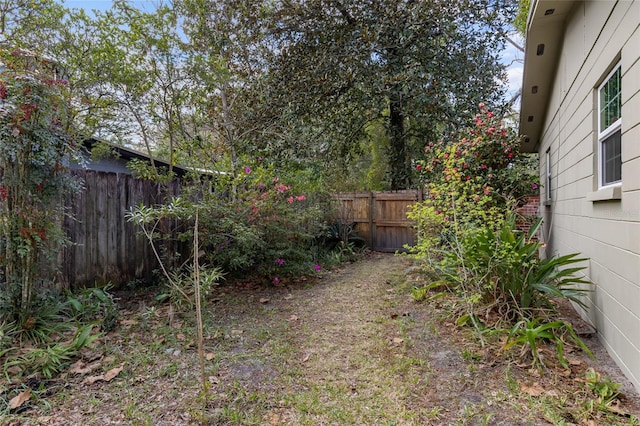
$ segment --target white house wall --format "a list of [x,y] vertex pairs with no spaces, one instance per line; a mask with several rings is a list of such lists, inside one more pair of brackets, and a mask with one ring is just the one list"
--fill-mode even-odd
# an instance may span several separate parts
[[[544,205],[542,213],[546,221],[547,254],[565,254],[579,252],[590,259],[585,265],[589,276],[596,284],[588,302],[590,310],[582,315],[595,326],[602,342],[631,381],[640,389],[640,28],[640,0],[626,1],[595,1],[577,2],[565,24],[564,38],[540,142],[541,182],[546,182],[546,151],[550,151],[552,176],[551,200],[542,200]],[[597,88],[619,59],[622,63],[622,198],[590,202],[588,195],[598,192],[597,133]]]

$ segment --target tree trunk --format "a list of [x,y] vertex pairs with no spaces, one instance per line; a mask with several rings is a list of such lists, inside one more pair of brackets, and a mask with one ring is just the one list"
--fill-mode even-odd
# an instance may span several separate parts
[[410,173],[406,149],[406,144],[404,132],[404,124],[405,118],[402,109],[402,103],[399,95],[390,95],[389,107],[390,111],[389,125],[388,129],[390,138],[389,157],[389,168],[391,176],[391,190],[406,189],[410,182]]

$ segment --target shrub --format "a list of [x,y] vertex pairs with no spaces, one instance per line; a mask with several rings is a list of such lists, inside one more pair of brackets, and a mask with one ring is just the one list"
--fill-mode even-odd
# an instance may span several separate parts
[[[162,234],[158,233],[159,226],[148,226],[159,221],[178,218],[183,221],[193,217],[196,210],[199,214],[198,239],[201,251],[200,260],[201,264],[222,269],[228,275],[242,276],[249,274],[260,280],[279,282],[283,277],[303,273],[313,273],[320,254],[316,243],[326,234],[327,220],[331,212],[329,197],[319,192],[312,193],[306,192],[298,179],[291,178],[299,187],[280,178],[269,165],[255,164],[246,166],[239,176],[223,175],[204,177],[194,180],[194,184],[185,194],[166,205],[154,208],[138,207],[131,217],[138,217],[140,225],[146,223],[154,238],[172,238],[175,229]],[[183,242],[192,241],[194,230],[187,226],[185,231],[178,233],[177,238]]]
[[538,220],[527,234],[517,229],[515,215],[511,214],[507,216],[500,230],[496,231],[486,228],[477,228],[465,233],[459,242],[445,253],[440,264],[443,278],[455,288],[461,286],[481,296],[481,301],[493,305],[505,320],[517,321],[522,318],[531,319],[548,310],[553,310],[552,297],[565,298],[583,306],[580,294],[587,290],[581,284],[589,284],[586,280],[575,275],[585,268],[577,265],[587,259],[578,258],[578,254],[571,254],[560,257],[554,256],[540,259],[538,254],[543,244],[534,236],[543,221]]
[[77,291],[73,294],[69,292],[66,305],[69,316],[79,323],[98,323],[102,332],[108,332],[114,329],[118,324],[119,313],[116,298],[109,292],[111,285],[110,283],[102,288],[88,288]]
[[[517,228],[515,214],[508,214],[497,231],[487,227],[476,227],[452,234],[452,238],[430,248],[431,257],[426,263],[440,279],[425,286],[425,290],[444,288],[457,294],[463,302],[457,324],[472,323],[478,330],[508,334],[505,350],[516,345],[526,346],[521,355],[531,354],[535,363],[540,363],[535,342],[542,339],[552,341],[556,344],[559,361],[564,364],[563,348],[566,340],[589,352],[577,336],[569,323],[554,319],[557,315],[553,298],[565,298],[584,307],[581,296],[588,288],[589,282],[578,274],[585,268],[578,264],[586,260],[574,254],[544,258],[537,256],[543,245],[535,236],[542,222],[538,219],[527,234]],[[426,295],[420,294],[420,299],[427,299]],[[414,298],[419,292],[419,288],[414,291]]]
[[419,216],[427,211],[419,209],[421,205],[429,206],[428,216],[437,215],[444,227],[450,227],[455,222],[461,226],[479,225],[497,228],[505,217],[505,212],[515,206],[519,200],[537,190],[537,174],[530,161],[519,152],[519,139],[512,128],[507,127],[503,121],[480,104],[480,113],[475,116],[475,127],[463,131],[460,141],[450,142],[429,143],[425,148],[425,159],[416,163],[416,167],[428,188],[428,197],[426,201],[418,205],[418,210],[413,213],[413,219],[424,222]]
[[[537,192],[537,174],[531,158],[519,154],[519,138],[498,118],[480,103],[480,112],[475,118],[475,127],[464,132],[460,140],[452,143],[430,143],[425,149],[425,159],[415,164],[428,186],[428,199],[415,205],[408,215],[416,224],[418,238],[415,246],[409,247],[411,255],[421,262],[421,268],[432,280],[422,287],[415,288],[413,293],[415,300],[430,300],[454,291],[463,303],[456,324],[472,323],[482,335],[500,333],[508,334],[504,348],[522,346],[521,355],[531,354],[535,363],[540,364],[537,347],[538,340],[555,342],[559,361],[566,366],[563,354],[564,344],[570,342],[589,352],[566,321],[557,320],[553,298],[564,298],[584,307],[580,294],[588,290],[588,281],[580,277],[582,259],[576,254],[538,258],[542,244],[535,236],[542,222],[539,218],[526,233],[518,230],[514,211],[521,199]],[[426,296],[431,289],[440,291],[434,295]]]

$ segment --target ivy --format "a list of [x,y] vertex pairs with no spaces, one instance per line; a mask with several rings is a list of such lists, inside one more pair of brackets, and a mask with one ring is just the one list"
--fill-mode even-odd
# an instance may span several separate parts
[[12,307],[7,314],[10,320],[25,321],[28,317],[35,288],[46,280],[41,271],[44,261],[52,263],[65,240],[61,227],[62,211],[60,206],[61,194],[73,184],[64,164],[67,159],[75,150],[75,146],[66,133],[67,112],[65,99],[66,81],[49,77],[39,66],[43,64],[38,57],[26,51],[16,50],[12,52],[1,51],[5,68],[0,75],[0,286]]

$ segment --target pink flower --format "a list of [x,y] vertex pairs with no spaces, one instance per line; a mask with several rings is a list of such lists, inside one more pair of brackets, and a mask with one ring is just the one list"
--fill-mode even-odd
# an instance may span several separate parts
[[306,200],[306,196],[304,195],[299,195],[295,197],[297,201],[302,201]]
[[287,202],[290,204],[292,204],[294,202],[294,198],[291,196],[287,198]]
[[317,271],[320,271],[322,269],[320,265],[319,264],[315,264],[314,268],[316,272]]
[[285,261],[283,260],[285,259],[279,258],[275,260],[275,263],[280,266],[284,265]]
[[421,164],[417,164],[416,166],[416,170],[419,171],[423,170],[422,169],[422,165]]
[[280,279],[278,277],[274,277],[273,282],[275,284],[276,284],[280,283]]
[[488,187],[484,189],[484,193],[485,195],[489,195],[491,191],[490,188],[489,189]]
[[250,174],[252,170],[251,169],[250,167],[245,167],[245,169],[244,169],[246,174]]
[[274,188],[277,192],[282,193],[283,193],[290,189],[290,187],[282,184],[281,183],[277,183]]

